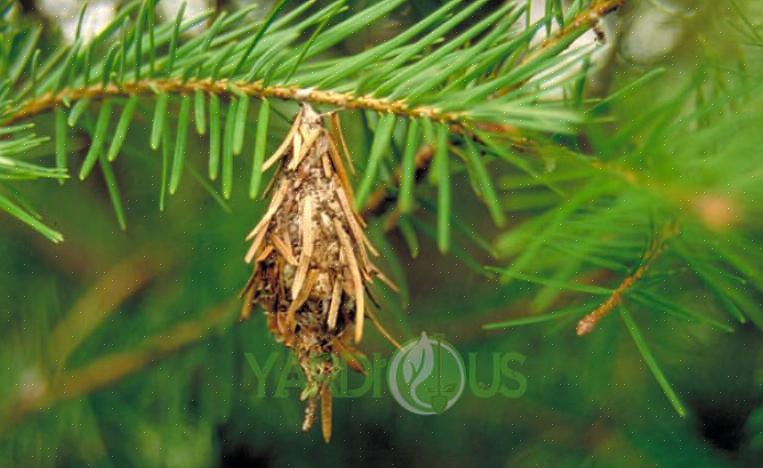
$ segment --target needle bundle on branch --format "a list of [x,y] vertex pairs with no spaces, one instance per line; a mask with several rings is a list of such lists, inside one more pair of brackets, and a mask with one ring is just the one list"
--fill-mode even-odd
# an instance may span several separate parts
[[286,138],[273,155],[263,165],[263,172],[276,163],[280,165],[271,185],[272,195],[270,204],[263,217],[246,238],[252,242],[244,260],[254,264],[254,271],[246,287],[242,319],[248,318],[254,305],[259,304],[265,311],[269,328],[277,340],[293,350],[308,382],[301,396],[307,403],[303,431],[312,426],[317,405],[320,400],[323,436],[328,442],[331,432],[331,395],[329,385],[338,368],[337,357],[351,352],[350,336],[356,344],[361,341],[366,311],[366,286],[376,277],[394,287],[369,260],[369,253],[379,255],[364,234],[365,223],[358,213],[354,211],[353,194],[340,152],[340,146],[349,160],[336,115],[331,115],[332,131],[324,127],[323,117],[307,104],[303,104]]

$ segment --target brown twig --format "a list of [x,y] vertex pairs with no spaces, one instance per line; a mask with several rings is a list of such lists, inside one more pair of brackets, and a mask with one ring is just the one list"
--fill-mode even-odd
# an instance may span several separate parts
[[578,336],[586,335],[592,331],[600,320],[613,311],[622,302],[624,294],[630,290],[637,282],[645,276],[649,269],[665,250],[666,246],[665,242],[670,238],[678,235],[678,228],[674,225],[668,225],[654,238],[645,251],[640,264],[635,271],[626,277],[611,294],[606,301],[579,321],[576,330]]
[[409,118],[425,118],[442,123],[459,124],[465,119],[461,113],[453,112],[444,112],[430,106],[421,106],[411,107],[403,100],[390,100],[339,92],[314,89],[304,89],[292,86],[267,86],[260,81],[252,83],[243,81],[232,82],[226,79],[213,80],[208,78],[183,80],[176,78],[148,79],[126,82],[121,85],[109,84],[105,86],[98,84],[80,88],[66,88],[54,94],[48,93],[28,101],[10,114],[4,123],[9,124],[32,116],[56,107],[67,100],[73,101],[85,98],[92,99],[136,95],[152,94],[163,92],[176,94],[191,93],[199,90],[211,94],[232,96],[239,93],[258,98],[272,98],[290,101],[296,101],[335,106],[347,110],[368,110],[384,113],[392,113]]
[[544,50],[559,44],[571,35],[594,26],[603,17],[624,5],[625,0],[593,0],[589,6],[578,14],[563,28],[556,33],[545,40],[540,45],[535,51],[524,58],[523,62],[527,62],[533,59]]

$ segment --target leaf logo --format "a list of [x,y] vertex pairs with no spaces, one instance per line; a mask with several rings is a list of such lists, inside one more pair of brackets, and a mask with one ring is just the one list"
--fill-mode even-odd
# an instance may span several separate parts
[[458,399],[463,391],[465,382],[465,368],[459,353],[449,344],[442,340],[429,338],[423,331],[420,337],[407,343],[393,355],[388,371],[388,381],[391,392],[396,400],[406,409],[416,414],[427,415],[439,414],[451,407]]
[[420,400],[416,394],[418,388],[432,373],[434,369],[434,352],[430,341],[425,332],[423,332],[420,338],[404,355],[402,364],[403,368],[403,377],[404,381],[409,388],[409,392],[411,399],[425,409],[428,405]]

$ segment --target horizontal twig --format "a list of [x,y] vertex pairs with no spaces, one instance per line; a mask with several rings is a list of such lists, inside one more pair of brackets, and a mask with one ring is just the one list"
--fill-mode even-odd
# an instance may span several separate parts
[[443,112],[432,106],[409,106],[405,100],[391,100],[338,92],[290,86],[275,86],[265,85],[261,82],[230,81],[226,79],[198,79],[160,78],[126,82],[120,85],[112,84],[97,84],[79,88],[65,88],[55,94],[49,93],[35,98],[22,105],[5,120],[4,124],[13,123],[52,109],[67,101],[76,101],[84,98],[93,99],[137,95],[146,95],[161,92],[176,94],[192,93],[198,90],[211,94],[235,96],[242,93],[255,98],[271,98],[335,106],[347,110],[368,110],[383,113],[392,113],[408,118],[425,118],[442,123],[459,125],[465,120],[461,113],[453,112]]

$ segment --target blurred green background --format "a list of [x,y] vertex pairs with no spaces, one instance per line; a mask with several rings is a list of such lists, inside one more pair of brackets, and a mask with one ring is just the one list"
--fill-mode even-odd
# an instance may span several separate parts
[[[234,190],[231,201],[221,202],[190,174],[162,213],[158,207],[160,157],[148,148],[148,105],[134,123],[116,168],[127,215],[128,231],[120,231],[100,174],[83,181],[42,181],[14,184],[67,240],[56,246],[4,214],[0,215],[0,315],[3,325],[0,331],[0,460],[6,466],[462,466],[478,463],[485,466],[694,466],[757,465],[763,457],[763,354],[760,330],[751,324],[737,326],[735,333],[722,333],[697,325],[684,325],[658,314],[641,329],[690,413],[687,418],[678,417],[654,380],[620,320],[604,320],[592,335],[582,339],[574,335],[575,318],[505,330],[483,331],[482,324],[527,314],[530,306],[523,283],[497,284],[470,269],[470,261],[492,264],[488,250],[466,241],[463,256],[439,254],[434,241],[421,234],[419,255],[414,259],[397,229],[386,233],[378,219],[369,219],[372,237],[384,253],[381,268],[407,280],[406,297],[383,296],[380,316],[393,335],[407,341],[422,332],[440,333],[464,355],[475,351],[481,358],[480,380],[489,380],[487,361],[492,352],[518,352],[527,359],[513,367],[527,378],[527,392],[520,398],[477,398],[468,391],[455,406],[442,415],[423,417],[406,412],[384,391],[382,398],[335,399],[333,443],[324,445],[318,430],[301,433],[302,405],[294,389],[286,399],[256,397],[257,382],[243,355],[248,351],[263,360],[272,352],[287,354],[269,335],[260,313],[247,323],[237,323],[238,294],[248,275],[243,237],[259,219],[264,203],[250,201],[243,189]],[[659,1],[634,1],[603,25],[606,41],[590,91],[602,96],[656,67],[665,67],[666,74],[614,108],[609,126],[627,125],[646,103],[672,94],[710,54],[728,59],[738,47],[722,14],[726,2]],[[435,0],[418,0],[336,49],[335,55],[360,49],[409,26],[441,3]],[[496,229],[462,177],[453,181],[454,213],[462,225],[488,241],[495,237]],[[353,154],[363,154],[367,143],[357,113],[343,117]],[[664,285],[691,304],[703,304],[708,293],[695,285],[671,283],[667,278]],[[188,162],[203,174],[207,142],[192,132]],[[362,351],[389,356],[394,349],[370,326]],[[75,375],[52,390],[46,378],[65,357]],[[46,15],[45,2],[26,2],[27,11],[46,19],[46,35],[58,35],[57,18]],[[273,116],[270,149],[288,129],[288,120]],[[752,15],[750,22],[761,32],[762,8],[758,2],[740,2]],[[286,118],[296,112],[296,105],[279,103],[276,107]],[[509,228],[535,212],[512,212]],[[84,136],[71,143],[80,154],[88,144]],[[247,175],[240,170],[233,187],[247,186]],[[41,130],[53,126],[48,115],[36,120]],[[763,73],[762,61],[752,53],[749,63]],[[420,212],[421,222],[431,224],[431,214]],[[494,178],[513,176],[507,169]]]

